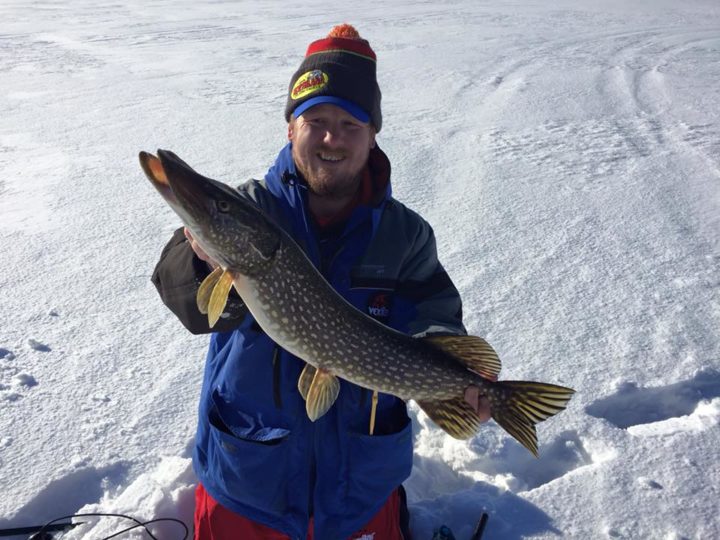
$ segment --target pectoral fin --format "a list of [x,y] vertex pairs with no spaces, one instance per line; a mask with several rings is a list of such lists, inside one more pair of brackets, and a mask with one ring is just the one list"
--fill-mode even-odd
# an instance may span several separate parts
[[212,291],[208,306],[208,321],[211,328],[216,324],[225,308],[230,290],[233,284],[234,275],[226,269],[219,278]]
[[340,387],[339,379],[330,372],[322,369],[317,369],[314,376],[306,398],[306,410],[310,420],[315,421],[326,413],[334,403],[339,393]]
[[310,364],[306,364],[301,373],[300,377],[298,381],[298,389],[300,393],[304,400],[306,400],[313,380],[316,372],[316,368]]
[[203,314],[207,314],[212,293],[215,286],[223,273],[223,269],[221,267],[217,267],[204,279],[199,288],[196,300],[199,311]]

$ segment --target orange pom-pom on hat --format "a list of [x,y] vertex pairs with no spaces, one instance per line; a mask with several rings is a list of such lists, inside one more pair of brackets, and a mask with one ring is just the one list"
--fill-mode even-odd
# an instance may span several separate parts
[[328,38],[337,37],[351,39],[362,39],[360,35],[356,29],[351,25],[346,23],[342,23],[344,24],[337,25],[331,29],[327,36]]
[[289,121],[291,116],[300,116],[305,111],[315,105],[325,103],[339,106],[363,122],[371,122],[376,131],[380,131],[382,123],[382,116],[380,107],[381,97],[376,74],[376,56],[369,44],[351,24],[343,23],[333,27],[326,38],[315,41],[309,45],[304,59],[299,68],[292,76],[289,87],[289,93],[285,111],[286,120]]

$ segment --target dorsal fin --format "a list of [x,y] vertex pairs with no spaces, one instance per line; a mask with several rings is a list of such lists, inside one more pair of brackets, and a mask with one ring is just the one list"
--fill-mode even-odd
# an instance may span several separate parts
[[454,357],[469,369],[488,379],[497,380],[501,367],[501,363],[496,352],[483,338],[476,336],[440,335],[431,336],[421,338]]

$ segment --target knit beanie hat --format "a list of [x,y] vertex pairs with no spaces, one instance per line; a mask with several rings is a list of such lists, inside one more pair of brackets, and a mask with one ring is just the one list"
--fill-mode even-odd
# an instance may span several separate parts
[[381,95],[376,76],[376,55],[366,40],[362,39],[355,28],[347,23],[333,27],[326,38],[315,41],[309,45],[304,59],[299,68],[291,78],[285,113],[286,121],[290,120],[291,115],[297,117],[312,106],[322,103],[329,103],[341,107],[362,122],[371,122],[378,133],[381,129],[382,117],[380,105]]

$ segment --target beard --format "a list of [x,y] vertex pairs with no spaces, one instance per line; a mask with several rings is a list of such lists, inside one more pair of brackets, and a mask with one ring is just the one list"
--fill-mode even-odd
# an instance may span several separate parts
[[355,194],[363,178],[364,164],[358,170],[344,171],[334,171],[321,167],[313,167],[303,162],[303,160],[296,156],[295,161],[297,170],[301,173],[306,182],[311,193],[319,197],[330,199],[341,199]]
[[309,188],[312,193],[320,197],[331,199],[340,199],[355,194],[362,180],[362,172],[348,175],[330,175],[322,173],[305,172],[301,170]]

